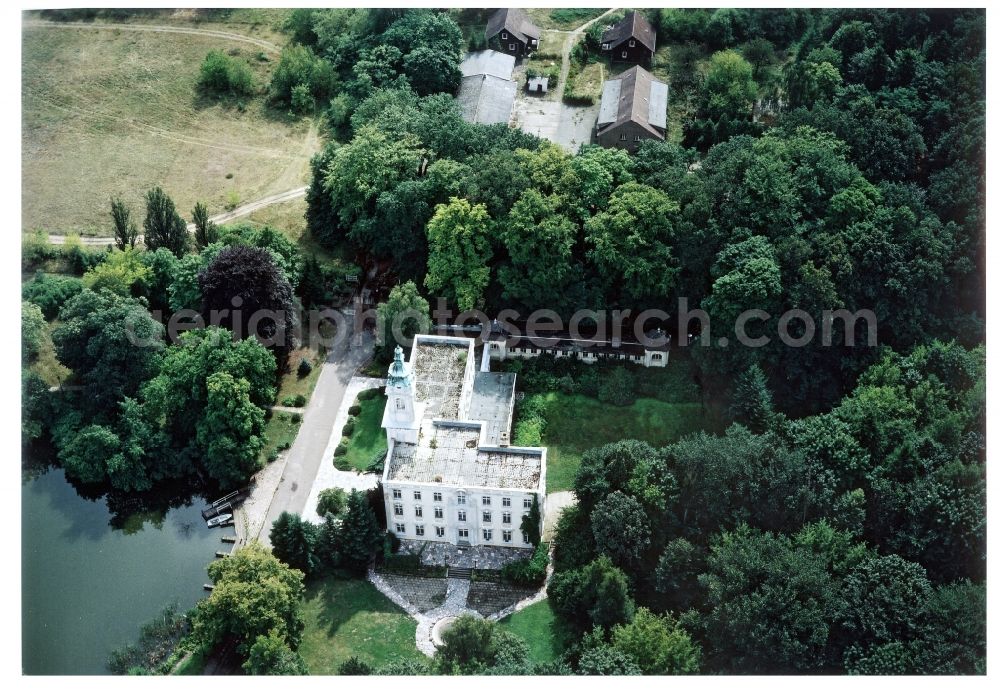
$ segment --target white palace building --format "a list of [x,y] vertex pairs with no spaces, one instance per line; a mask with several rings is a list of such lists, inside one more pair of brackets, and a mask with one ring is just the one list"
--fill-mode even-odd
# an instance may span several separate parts
[[484,349],[481,367],[476,367],[474,339],[456,336],[416,335],[408,363],[397,346],[386,386],[387,401],[382,424],[386,431],[388,448],[382,479],[388,528],[402,539],[444,542],[460,546],[531,547],[519,526],[536,496],[544,512],[546,448],[510,446],[515,388],[515,373],[489,372],[490,348]]

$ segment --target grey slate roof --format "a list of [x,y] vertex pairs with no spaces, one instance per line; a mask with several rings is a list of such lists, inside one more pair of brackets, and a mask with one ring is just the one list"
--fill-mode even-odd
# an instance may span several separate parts
[[598,135],[628,122],[637,124],[658,136],[663,136],[666,125],[666,117],[669,87],[653,78],[651,74],[639,66],[634,66],[612,79],[606,81],[603,88],[601,104],[597,123]]
[[655,53],[656,34],[649,22],[642,14],[636,11],[630,11],[622,20],[605,31],[601,40],[602,45],[610,44],[609,49],[612,50],[628,39],[633,38],[639,42],[651,51]]
[[467,76],[463,78],[457,98],[463,111],[463,116],[468,122],[484,124],[508,123],[512,109],[517,87],[513,81],[485,74]]
[[489,75],[503,79],[511,79],[515,63],[515,56],[492,50],[483,50],[467,53],[461,64],[460,68],[463,77],[478,75]]
[[505,30],[512,34],[522,42],[530,45],[529,39],[539,40],[542,31],[529,20],[527,16],[521,9],[511,8],[501,8],[494,12],[488,19],[485,35],[487,40],[498,34],[501,30]]

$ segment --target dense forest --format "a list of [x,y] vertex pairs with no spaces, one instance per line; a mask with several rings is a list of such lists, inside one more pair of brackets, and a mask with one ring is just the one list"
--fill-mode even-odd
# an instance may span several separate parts
[[[672,97],[687,99],[691,115],[671,142],[645,142],[635,156],[587,145],[576,155],[516,130],[465,124],[454,100],[411,78],[405,58],[416,44],[399,42],[397,28],[425,22],[437,52],[461,53],[459,31],[431,31],[447,17],[425,13],[422,19],[346,10],[300,11],[298,40],[335,69],[343,89],[328,111],[331,142],[314,161],[308,223],[315,237],[332,246],[348,244],[366,261],[387,261],[400,281],[411,280],[462,309],[552,309],[566,316],[580,308],[673,308],[681,296],[712,315],[712,336],[730,336],[736,315],[752,307],[776,315],[796,307],[820,322],[821,310],[872,310],[877,318],[878,347],[846,346],[842,328],[829,347],[786,348],[769,322],[770,345],[755,349],[692,348],[707,394],[727,400],[736,424],[720,437],[700,434],[663,449],[628,440],[589,452],[575,482],[579,505],[562,516],[556,536],[556,572],[549,591],[554,610],[576,635],[567,663],[592,672],[690,672],[693,657],[687,637],[667,636],[687,653],[648,671],[638,649],[623,654],[612,629],[660,615],[659,630],[689,634],[701,651],[696,669],[723,672],[969,673],[984,670],[985,483],[983,310],[985,37],[983,12],[936,10],[720,10],[653,10],[647,15],[670,50]],[[694,69],[698,56],[708,56],[703,72]]]
[[[985,375],[984,316],[985,16],[982,10],[726,10],[646,10],[660,38],[682,120],[664,142],[645,142],[635,154],[587,145],[576,154],[514,128],[468,124],[455,99],[463,53],[475,43],[468,11],[363,9],[295,10],[285,28],[292,38],[274,71],[268,98],[283,109],[321,115],[327,144],[313,160],[307,219],[311,240],[366,269],[378,265],[425,307],[416,290],[462,309],[551,309],[567,318],[575,309],[658,308],[675,315],[679,298],[712,316],[712,338],[732,338],[736,316],[746,310],[805,311],[819,324],[823,310],[873,311],[878,345],[836,327],[831,346],[785,347],[772,320],[756,329],[771,342],[762,348],[717,348],[705,338],[689,346],[705,398],[718,403],[733,423],[723,435],[695,434],[663,448],[626,439],[585,453],[573,487],[579,502],[558,520],[549,598],[567,638],[564,658],[548,668],[533,667],[525,657],[446,666],[437,672],[558,673],[981,673],[985,671]],[[243,338],[245,323],[189,331],[178,344],[163,342],[163,313],[185,309],[205,316],[236,294],[267,310],[326,305],[343,284],[345,268],[324,266],[274,229],[238,225],[215,229],[196,208],[198,231],[190,242],[172,202],[158,188],[147,195],[144,250],[137,249],[130,211],[111,205],[120,247],[100,254],[72,248],[65,256],[83,278],[38,275],[23,288],[22,334],[25,365],[40,357],[46,320],[57,319],[50,345],[71,376],[55,397],[34,370],[23,369],[24,445],[49,445],[72,479],[132,492],[193,475],[233,488],[262,466],[263,427],[288,351]],[[520,370],[520,386],[573,375],[567,365],[541,358]],[[224,89],[239,87],[219,53],[202,69]],[[27,243],[24,266],[37,266],[52,249]],[[126,328],[155,346],[136,350],[125,341]]]

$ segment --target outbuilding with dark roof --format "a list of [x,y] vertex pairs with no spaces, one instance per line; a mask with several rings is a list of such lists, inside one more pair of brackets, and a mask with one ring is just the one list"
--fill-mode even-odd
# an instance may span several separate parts
[[489,48],[513,55],[520,56],[526,55],[538,48],[541,33],[541,29],[532,23],[522,9],[510,8],[502,8],[495,11],[488,19],[485,36]]
[[602,36],[601,43],[601,49],[609,55],[612,62],[651,63],[656,47],[656,34],[651,25],[641,13],[636,11],[631,11],[619,22],[607,29]]

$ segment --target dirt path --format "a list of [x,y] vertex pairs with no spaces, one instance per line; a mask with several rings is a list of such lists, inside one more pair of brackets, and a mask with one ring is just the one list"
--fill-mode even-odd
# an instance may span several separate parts
[[117,23],[93,23],[87,24],[74,22],[70,23],[35,20],[22,22],[22,28],[45,28],[138,31],[161,33],[193,34],[251,44],[266,51],[277,54],[281,53],[281,48],[270,42],[240,34],[217,30],[192,28],[176,26]]
[[570,65],[570,53],[585,31],[593,24],[609,14],[615,12],[619,8],[611,8],[604,13],[588,21],[571,31],[565,32],[567,36],[563,46],[561,71],[559,81],[557,88],[557,95],[560,102],[563,96]]
[[[232,210],[212,216],[210,220],[218,224],[222,224],[237,218],[248,215],[265,207],[293,200],[305,195],[308,186],[303,186],[265,197],[238,207]],[[80,237],[81,244],[89,246],[100,246],[113,245],[115,241],[114,237],[85,237]],[[56,234],[48,234],[48,243],[55,245],[65,244],[68,236]],[[194,224],[187,224],[188,233],[194,233]],[[140,235],[137,242],[142,242],[142,236]]]

